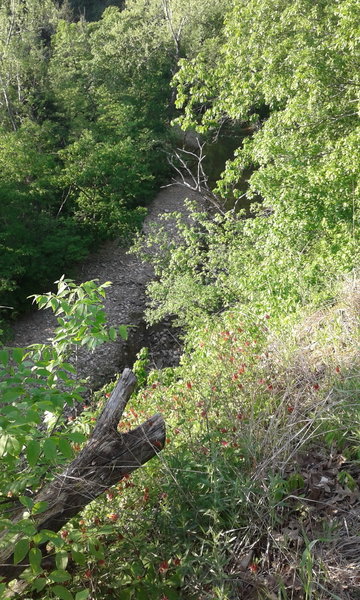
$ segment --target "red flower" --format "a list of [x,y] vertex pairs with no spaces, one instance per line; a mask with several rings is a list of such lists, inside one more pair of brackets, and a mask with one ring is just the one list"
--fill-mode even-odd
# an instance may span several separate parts
[[221,441],[221,445],[225,447],[228,446],[229,442],[222,440]]
[[313,389],[318,390],[320,387],[318,383],[317,383],[313,385]]
[[256,563],[251,563],[248,568],[251,572],[255,573],[257,572],[259,567],[258,566]]
[[119,516],[117,513],[111,513],[108,517],[112,522],[116,522],[118,520]]
[[340,368],[338,365],[335,369],[336,372],[339,373],[340,373]]
[[159,566],[158,570],[160,574],[166,574],[169,568],[169,564],[168,561],[164,560],[166,561],[161,562]]
[[293,406],[289,405],[287,406],[287,410],[289,414],[293,412],[294,408]]
[[188,389],[192,389],[192,382],[187,382],[186,385]]
[[176,566],[180,565],[181,562],[179,558],[178,559],[177,557],[173,559],[173,564]]

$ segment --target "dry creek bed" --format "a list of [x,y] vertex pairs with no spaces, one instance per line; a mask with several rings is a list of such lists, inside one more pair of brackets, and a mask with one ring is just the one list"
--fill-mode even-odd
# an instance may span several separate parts
[[[92,354],[83,350],[78,354],[77,365],[79,377],[89,378],[89,389],[98,389],[126,367],[131,367],[136,357],[136,353],[144,346],[149,347],[151,365],[154,369],[177,365],[182,349],[178,331],[172,329],[170,321],[165,321],[155,326],[147,327],[144,318],[144,312],[146,305],[146,286],[153,277],[153,272],[150,265],[141,261],[138,257],[127,253],[126,249],[119,247],[116,241],[109,241],[79,265],[76,278],[77,283],[97,279],[100,284],[110,280],[113,285],[107,289],[105,308],[109,325],[131,324],[135,327],[131,328],[128,341],[119,340],[102,345]],[[198,194],[179,184],[161,189],[150,206],[143,227],[144,236],[149,234],[150,229],[160,221],[163,214],[177,212],[187,215],[186,198],[202,203]],[[44,343],[50,339],[57,321],[50,310],[42,310],[24,315],[14,324],[14,335],[11,345],[17,347],[24,347],[34,343]],[[168,220],[160,223],[169,230],[172,235],[176,235],[174,221]]]

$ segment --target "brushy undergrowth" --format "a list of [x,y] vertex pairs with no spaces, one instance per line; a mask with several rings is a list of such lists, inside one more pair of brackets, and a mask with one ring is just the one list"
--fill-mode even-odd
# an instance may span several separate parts
[[[147,373],[145,350],[134,368],[141,382],[118,429],[125,432],[158,410],[165,416],[168,437],[165,450],[154,460],[91,504],[67,529],[68,549],[82,556],[83,566],[73,580],[85,581],[94,599],[231,599],[240,598],[301,599],[356,598],[359,592],[360,540],[358,536],[360,496],[358,487],[360,450],[359,423],[359,332],[360,280],[357,273],[351,273],[342,282],[333,301],[299,314],[282,328],[268,313],[257,317],[240,307],[206,319],[187,336],[187,348],[180,367]],[[86,409],[78,419],[78,428],[87,432],[111,390],[112,383],[94,397],[93,406]]]

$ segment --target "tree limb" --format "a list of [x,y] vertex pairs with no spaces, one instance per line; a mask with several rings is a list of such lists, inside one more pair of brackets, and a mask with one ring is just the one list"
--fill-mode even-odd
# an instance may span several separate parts
[[[38,531],[45,529],[57,532],[66,522],[77,514],[89,503],[128,474],[140,467],[156,455],[165,445],[165,424],[161,414],[156,414],[134,430],[120,434],[117,430],[117,426],[135,386],[136,379],[130,369],[125,369],[119,382],[114,390],[97,423],[88,443],[68,467],[59,474],[32,498],[35,503],[47,502],[46,511],[31,517]],[[19,532],[4,549],[0,549],[0,576],[9,581],[19,576],[22,571],[29,566],[26,559],[15,566],[13,554],[16,543],[23,537]],[[15,524],[23,519],[24,507],[12,507],[12,523]],[[10,531],[3,531],[0,536],[0,544],[8,538]],[[47,555],[45,547],[41,547],[43,556]]]

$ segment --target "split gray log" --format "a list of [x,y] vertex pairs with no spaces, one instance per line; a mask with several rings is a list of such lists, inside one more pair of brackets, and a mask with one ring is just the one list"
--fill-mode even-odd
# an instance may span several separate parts
[[[137,380],[130,369],[125,369],[119,382],[100,416],[88,443],[80,452],[71,464],[33,497],[34,502],[47,502],[47,510],[33,517],[38,531],[45,529],[56,532],[63,527],[66,522],[77,514],[89,503],[121,479],[147,462],[163,448],[165,443],[165,424],[161,414],[156,414],[134,430],[124,433],[118,433],[117,426]],[[13,562],[14,547],[21,537],[20,533],[4,550],[0,550],[0,580],[10,581],[18,576],[28,565],[26,559],[15,566]],[[12,508],[12,522],[16,523],[23,518],[24,506],[14,513]],[[0,544],[9,536],[7,531],[0,533]]]

